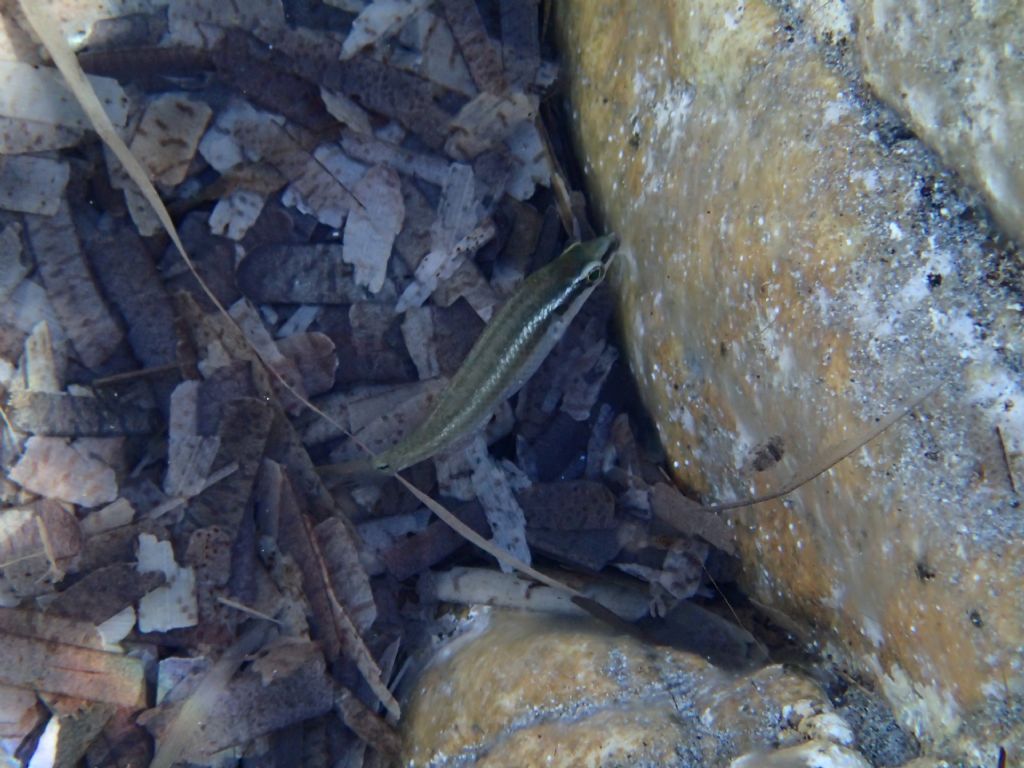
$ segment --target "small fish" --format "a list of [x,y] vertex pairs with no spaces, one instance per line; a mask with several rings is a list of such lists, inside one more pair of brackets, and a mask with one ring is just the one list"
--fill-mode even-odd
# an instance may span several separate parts
[[373,457],[318,467],[321,474],[350,475],[394,473],[427,459],[471,435],[485,424],[499,403],[518,391],[532,375],[557,343],[586,300],[603,279],[614,255],[615,236],[608,235],[592,240],[573,244],[556,259],[527,278],[495,315],[485,328],[429,415],[403,441]]

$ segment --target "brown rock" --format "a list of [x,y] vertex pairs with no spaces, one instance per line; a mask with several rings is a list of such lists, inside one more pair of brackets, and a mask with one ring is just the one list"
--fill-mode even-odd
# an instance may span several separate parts
[[1020,55],[1020,41],[1024,35],[1024,16],[1018,3],[1010,1],[966,4],[939,3],[932,0],[911,4],[854,0],[848,3],[796,3],[818,39],[834,45],[836,49],[855,50],[864,68],[864,78],[879,97],[899,112],[921,139],[938,152],[944,161],[984,195],[997,221],[1019,242],[1024,236],[1024,155],[1018,138],[1024,130],[1024,103],[1014,95],[1024,91],[1024,59]]
[[[1018,660],[1024,632],[1024,520],[1017,510],[1024,428],[1019,368],[1014,361],[1021,350],[1020,253],[993,245],[976,211],[960,200],[954,178],[875,104],[862,99],[862,82],[827,66],[823,50],[766,2],[622,3],[569,1],[559,6],[571,100],[590,190],[605,220],[624,243],[616,273],[631,362],[678,477],[720,502],[776,489],[830,446],[869,430],[873,422],[940,382],[943,388],[877,440],[787,499],[731,514],[748,586],[756,598],[815,628],[828,651],[880,683],[901,722],[933,750],[995,763],[995,743],[1020,743],[1021,727],[1006,720],[1024,683]],[[768,444],[778,446],[769,467],[759,458]]]
[[405,713],[403,765],[553,766],[676,765],[725,765],[736,756],[803,742],[800,725],[826,713],[836,725],[829,734],[842,738],[845,725],[816,683],[775,665],[738,678],[723,672],[696,655],[641,643],[587,620],[481,609],[468,636],[445,646],[417,680]]

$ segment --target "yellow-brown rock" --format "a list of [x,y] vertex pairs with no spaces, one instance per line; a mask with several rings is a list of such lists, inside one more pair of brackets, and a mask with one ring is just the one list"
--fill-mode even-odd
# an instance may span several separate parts
[[[929,752],[995,765],[998,743],[1017,755],[1024,750],[1020,711],[1024,680],[1024,520],[1017,495],[1024,487],[1024,337],[1021,254],[997,245],[979,213],[958,197],[956,180],[892,115],[868,98],[863,79],[836,63],[795,15],[763,2],[565,0],[558,4],[570,100],[590,193],[605,222],[624,242],[616,277],[631,364],[678,476],[713,500],[725,501],[771,490],[822,459],[826,448],[868,433],[875,421],[938,385],[942,387],[871,444],[787,498],[733,514],[748,587],[755,597],[812,628],[825,651],[878,682],[903,725],[915,733]],[[763,445],[781,445],[782,460],[765,468]]]
[[[730,675],[692,654],[653,646],[614,633],[588,619],[557,618],[538,614],[482,609],[465,636],[444,647],[416,681],[403,719],[404,765],[436,767],[462,765],[516,768],[524,766],[723,766],[739,756],[758,753],[848,731],[815,682],[775,665],[748,675]],[[827,714],[839,727],[815,731],[802,727]],[[834,765],[858,768],[867,764],[853,753],[842,749],[857,760]]]
[[864,78],[875,93],[908,121],[916,134],[984,196],[1001,225],[1019,242],[1024,241],[1024,147],[1019,140],[1024,131],[1024,5],[1018,0],[953,3],[925,0],[909,3],[892,0],[857,0],[821,2],[796,1],[819,41],[841,51],[852,43],[863,67]]

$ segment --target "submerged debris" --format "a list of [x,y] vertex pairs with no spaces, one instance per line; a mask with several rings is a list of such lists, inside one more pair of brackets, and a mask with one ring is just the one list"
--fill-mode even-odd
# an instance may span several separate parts
[[529,272],[552,259],[569,239],[559,228],[568,209],[548,187],[558,178],[537,120],[543,91],[553,80],[536,1],[480,5],[470,0],[337,0],[316,11],[290,0],[242,4],[134,4],[134,15],[97,21],[77,43],[102,103],[171,211],[194,264],[181,261],[124,156],[99,149],[88,121],[54,71],[30,57],[0,64],[0,458],[4,472],[0,537],[0,748],[25,757],[49,748],[94,765],[230,764],[229,750],[269,765],[294,765],[296,744],[309,765],[376,765],[398,753],[396,675],[444,602],[496,602],[579,612],[564,593],[506,573],[427,511],[415,489],[459,500],[454,518],[522,561],[579,572],[572,589],[631,622],[699,592],[709,544],[730,553],[732,542],[719,520],[691,512],[634,441],[608,332],[610,302],[595,297],[512,407],[504,402],[481,434],[404,473],[411,485],[360,476],[328,488],[315,465],[357,459],[395,444],[423,419],[491,316]]

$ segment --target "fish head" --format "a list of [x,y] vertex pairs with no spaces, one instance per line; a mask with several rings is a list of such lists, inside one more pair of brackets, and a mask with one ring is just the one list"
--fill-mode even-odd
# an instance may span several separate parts
[[589,292],[605,278],[609,266],[616,253],[617,237],[613,234],[603,236],[573,244],[557,259],[563,285],[575,287],[573,292]]

